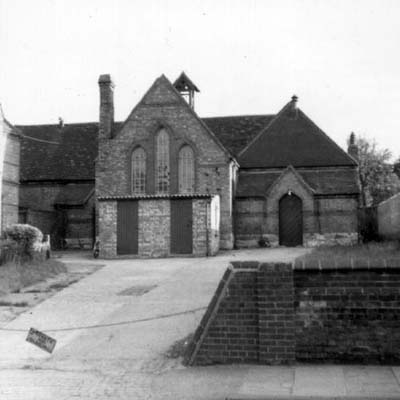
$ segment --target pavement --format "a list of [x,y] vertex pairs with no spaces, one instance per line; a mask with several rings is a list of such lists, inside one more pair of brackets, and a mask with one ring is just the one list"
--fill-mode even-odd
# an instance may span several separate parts
[[[351,398],[400,399],[400,367],[348,365],[296,365],[292,366],[222,365],[203,367],[183,367],[180,359],[167,356],[173,344],[181,341],[195,330],[229,262],[235,260],[290,261],[308,250],[280,248],[227,252],[211,258],[184,258],[145,260],[93,260],[88,253],[64,253],[61,260],[71,266],[82,263],[104,265],[101,269],[56,294],[2,327],[0,331],[0,400],[122,399],[338,399]],[[25,341],[30,326],[41,330],[57,340],[54,352],[49,354]]]

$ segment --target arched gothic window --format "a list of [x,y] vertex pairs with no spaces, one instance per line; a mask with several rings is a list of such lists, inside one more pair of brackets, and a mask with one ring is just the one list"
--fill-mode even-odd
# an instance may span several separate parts
[[186,145],[182,147],[179,153],[179,193],[194,193],[195,180],[194,177],[194,155],[193,151],[190,146]]
[[169,191],[170,178],[169,155],[169,136],[165,129],[161,129],[157,136],[156,149],[157,158],[156,159],[156,189],[157,193],[168,193]]
[[131,161],[131,166],[132,188],[132,194],[145,194],[146,170],[146,155],[145,151],[142,147],[138,147],[132,152]]

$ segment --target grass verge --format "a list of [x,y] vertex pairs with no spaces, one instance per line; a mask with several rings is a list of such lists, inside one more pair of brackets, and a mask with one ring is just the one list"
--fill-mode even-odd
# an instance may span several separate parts
[[379,267],[395,264],[400,266],[400,241],[391,241],[389,242],[372,242],[364,244],[359,244],[351,246],[321,246],[316,248],[310,253],[304,255],[296,259],[296,264],[301,264],[305,266],[310,266],[317,267],[317,266],[330,268],[335,267],[350,267],[356,265],[364,264]]
[[10,262],[0,266],[0,293],[6,294],[9,293],[17,293],[24,287],[29,286],[61,273],[67,272],[67,269],[63,263],[52,259],[42,261],[33,261],[28,263],[20,264]]

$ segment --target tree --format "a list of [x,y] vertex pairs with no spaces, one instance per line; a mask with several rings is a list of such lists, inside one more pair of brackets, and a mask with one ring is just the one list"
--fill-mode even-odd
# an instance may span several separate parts
[[375,205],[388,198],[394,194],[400,192],[400,179],[394,172],[393,164],[389,163],[392,155],[388,149],[379,149],[375,140],[369,140],[364,137],[359,137],[354,141],[358,148],[359,177],[361,186],[361,201],[363,206],[368,206]]

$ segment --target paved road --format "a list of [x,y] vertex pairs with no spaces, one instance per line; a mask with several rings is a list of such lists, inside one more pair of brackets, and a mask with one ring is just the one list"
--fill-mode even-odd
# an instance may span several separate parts
[[[276,249],[225,253],[215,258],[186,258],[147,260],[129,260],[107,261],[105,267],[55,295],[7,325],[7,329],[21,329],[21,332],[0,331],[0,400],[40,400],[87,399],[204,399],[251,396],[315,394],[319,386],[319,394],[332,395],[356,394],[373,395],[384,390],[387,395],[400,395],[400,369],[385,367],[317,367],[301,366],[293,367],[229,366],[190,368],[181,367],[180,360],[167,358],[165,354],[172,344],[194,331],[204,311],[199,311],[160,319],[156,317],[207,306],[230,260],[254,260],[289,261],[306,250],[303,249]],[[47,332],[58,341],[54,353],[49,355],[25,341],[26,333],[31,326],[45,331],[70,327],[82,327],[95,324],[108,325],[97,328]],[[67,255],[62,259],[68,262],[106,263],[74,255]],[[137,323],[117,324],[126,321],[153,318],[153,319]]]

